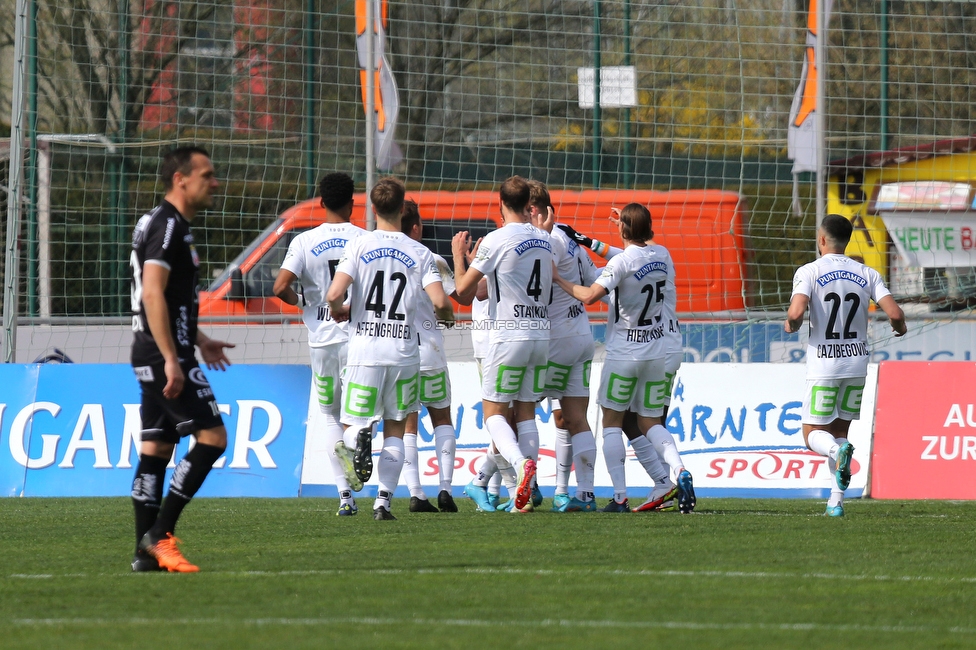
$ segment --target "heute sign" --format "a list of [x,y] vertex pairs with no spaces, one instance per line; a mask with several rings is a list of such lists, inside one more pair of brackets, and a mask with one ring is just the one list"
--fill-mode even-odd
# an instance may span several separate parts
[[885,362],[880,365],[877,410],[872,463],[871,496],[877,498],[906,499],[976,499],[976,483],[973,479],[973,472],[976,467],[976,395],[972,389],[976,384],[976,364],[964,362],[903,363]]

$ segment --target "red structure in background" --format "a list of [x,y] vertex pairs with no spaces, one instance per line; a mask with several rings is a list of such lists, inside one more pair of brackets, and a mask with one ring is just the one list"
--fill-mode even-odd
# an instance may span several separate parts
[[[232,111],[231,125],[235,133],[263,133],[287,131],[301,116],[301,74],[292,68],[301,64],[301,48],[297,30],[286,24],[286,12],[267,0],[241,0],[231,8],[232,25],[222,24],[219,15],[214,22],[216,29],[233,30],[223,40],[214,37],[185,40],[181,54],[176,52],[179,36],[179,3],[165,3],[161,18],[154,15],[154,0],[146,0],[134,49],[144,56],[152,57],[165,67],[153,84],[146,101],[140,126],[143,130],[174,128],[189,121],[179,114],[191,106],[193,99],[181,98],[181,88],[197,88],[192,79],[180,79],[181,74],[205,74],[179,70],[179,57],[197,57],[202,60],[231,59],[228,70],[215,73],[210,81],[224,75],[230,75],[229,87],[215,87],[192,91],[213,93],[215,101],[222,93],[231,97],[202,108]],[[223,52],[216,43],[229,43]]]
[[976,418],[973,388],[976,384],[976,364],[969,362],[895,362],[880,363],[871,470],[871,497],[881,499],[976,499],[976,483],[973,479],[973,467],[976,462]]

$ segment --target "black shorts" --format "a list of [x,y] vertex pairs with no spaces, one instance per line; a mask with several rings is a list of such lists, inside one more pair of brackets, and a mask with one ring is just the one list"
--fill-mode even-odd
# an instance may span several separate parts
[[185,378],[183,390],[175,400],[169,400],[163,397],[163,390],[166,384],[164,363],[133,367],[140,384],[141,392],[142,439],[178,444],[181,438],[195,433],[200,430],[211,429],[224,425],[208,379],[194,359],[181,365]]

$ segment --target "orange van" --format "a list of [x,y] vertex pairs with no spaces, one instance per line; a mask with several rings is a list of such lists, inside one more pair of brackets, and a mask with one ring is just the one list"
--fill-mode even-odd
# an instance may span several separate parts
[[[552,190],[551,195],[558,222],[570,225],[581,232],[616,246],[620,244],[618,235],[609,222],[610,208],[636,202],[646,205],[652,214],[655,241],[669,248],[677,269],[678,312],[685,313],[744,309],[744,202],[738,193],[714,190],[670,191],[590,190],[586,191]],[[317,198],[298,203],[281,214],[200,295],[200,317],[293,314],[298,321],[299,309],[280,302],[273,294],[273,285],[288,247],[295,235],[325,222],[325,211]],[[501,222],[497,191],[408,191],[407,196],[418,203],[424,223],[424,243],[451,263],[451,238],[457,231],[468,230],[475,239],[497,228]],[[355,194],[352,223],[365,226],[365,194]],[[599,302],[588,309],[598,315],[607,308]],[[598,267],[606,262],[593,254]]]

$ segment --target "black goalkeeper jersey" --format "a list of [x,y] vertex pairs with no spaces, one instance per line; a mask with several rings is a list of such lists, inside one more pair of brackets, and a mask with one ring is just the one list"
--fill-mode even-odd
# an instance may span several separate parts
[[199,262],[189,224],[173,205],[164,200],[158,207],[141,217],[134,229],[130,262],[132,269],[131,293],[133,316],[132,322],[134,333],[131,355],[132,364],[138,366],[162,362],[163,358],[149,328],[142,300],[142,275],[146,263],[163,265],[170,270],[165,295],[169,316],[169,326],[181,362],[194,359],[194,345],[197,333]]

